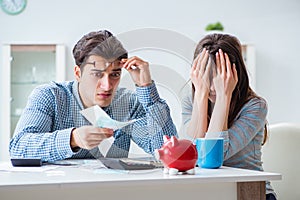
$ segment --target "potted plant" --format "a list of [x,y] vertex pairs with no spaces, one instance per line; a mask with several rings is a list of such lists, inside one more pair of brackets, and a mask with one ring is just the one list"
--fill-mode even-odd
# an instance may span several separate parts
[[217,23],[211,23],[206,26],[205,30],[208,31],[223,31],[224,30],[224,26],[219,22],[215,22]]

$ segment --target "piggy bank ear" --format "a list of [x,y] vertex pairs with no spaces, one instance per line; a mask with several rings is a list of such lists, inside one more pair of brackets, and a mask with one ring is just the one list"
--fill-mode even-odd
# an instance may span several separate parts
[[164,135],[163,138],[164,143],[168,141],[170,138],[168,135]]
[[173,147],[178,145],[178,139],[174,136],[171,137],[171,142]]

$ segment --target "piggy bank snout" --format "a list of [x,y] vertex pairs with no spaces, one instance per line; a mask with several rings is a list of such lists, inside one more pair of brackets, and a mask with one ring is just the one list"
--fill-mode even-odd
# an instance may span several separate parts
[[162,148],[160,149],[155,149],[154,154],[155,159],[157,160],[161,160],[163,157],[163,149]]

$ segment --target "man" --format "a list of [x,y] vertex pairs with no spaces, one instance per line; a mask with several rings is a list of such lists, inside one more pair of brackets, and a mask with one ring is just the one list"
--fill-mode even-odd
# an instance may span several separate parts
[[[159,96],[154,82],[151,77],[148,63],[137,57],[128,58],[127,52],[119,41],[107,29],[95,32],[91,32],[81,38],[72,50],[76,65],[74,69],[75,81],[59,83],[55,82],[37,87],[29,96],[28,103],[17,125],[14,136],[10,143],[10,151],[11,157],[31,157],[40,158],[44,161],[52,161],[70,158],[95,158],[104,156],[99,152],[98,145],[105,139],[112,136],[116,139],[106,155],[108,157],[127,157],[131,139],[148,153],[152,153],[163,144],[163,135],[178,135],[171,118],[169,107]],[[79,112],[84,109],[98,104],[111,118],[120,121],[126,121],[134,119],[141,119],[119,130],[92,126]],[[124,69],[129,72],[136,86],[136,93],[123,88],[118,88],[120,81],[121,73]]]

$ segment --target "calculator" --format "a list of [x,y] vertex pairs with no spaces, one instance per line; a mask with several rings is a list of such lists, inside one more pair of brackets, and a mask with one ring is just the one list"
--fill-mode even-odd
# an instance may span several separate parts
[[39,158],[11,158],[11,162],[14,167],[35,167],[42,166],[42,160]]
[[117,158],[119,159],[113,158],[100,158],[100,161],[108,168],[112,169],[131,170],[145,170],[150,169],[161,168],[163,167],[161,163],[158,161],[151,160],[147,160],[131,158]]

